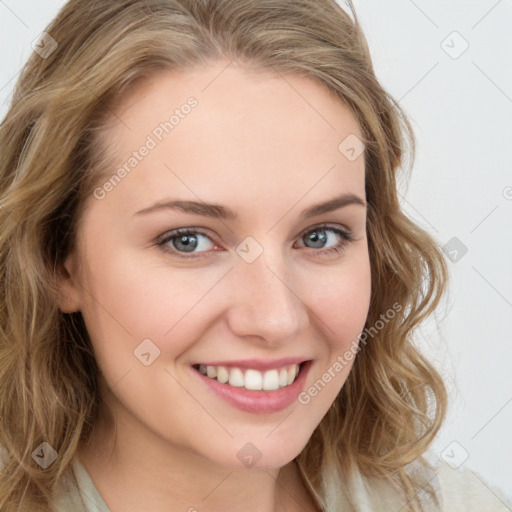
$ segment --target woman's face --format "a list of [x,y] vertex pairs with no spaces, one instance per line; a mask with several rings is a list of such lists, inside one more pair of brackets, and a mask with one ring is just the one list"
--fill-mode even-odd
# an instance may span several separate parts
[[[369,307],[371,282],[367,241],[364,166],[358,123],[347,107],[311,79],[250,72],[231,63],[219,62],[187,72],[162,72],[132,90],[111,115],[112,123],[103,142],[117,158],[118,164],[87,199],[87,208],[79,224],[77,252],[69,256],[65,266],[72,278],[61,283],[67,299],[59,304],[64,312],[80,310],[84,318],[107,389],[107,402],[126,431],[153,446],[178,448],[222,467],[281,467],[299,454],[338,394],[352,366],[358,335],[363,330]],[[296,378],[293,364],[306,361]],[[332,208],[317,207],[342,197]],[[165,205],[177,201],[183,202],[183,207]],[[176,234],[178,228],[190,232]]]

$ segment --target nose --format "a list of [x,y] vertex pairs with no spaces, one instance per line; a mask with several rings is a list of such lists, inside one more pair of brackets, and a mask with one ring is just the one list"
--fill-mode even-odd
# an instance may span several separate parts
[[250,264],[240,260],[231,274],[232,281],[230,285],[232,292],[228,317],[228,323],[234,334],[239,337],[258,337],[262,339],[269,345],[274,346],[284,344],[297,338],[300,332],[307,327],[309,320],[309,311],[298,290],[296,281],[292,277],[290,267],[283,259],[281,254],[274,256],[268,250],[264,250],[262,254]]

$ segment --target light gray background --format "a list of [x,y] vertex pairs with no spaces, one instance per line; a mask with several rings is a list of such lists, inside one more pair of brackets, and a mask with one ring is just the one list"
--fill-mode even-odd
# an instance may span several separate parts
[[[446,378],[452,399],[448,419],[432,447],[437,454],[454,465],[474,469],[492,485],[499,486],[512,501],[512,370],[512,263],[512,122],[512,5],[510,0],[449,1],[435,0],[389,0],[385,2],[355,0],[355,6],[370,46],[376,72],[383,85],[401,103],[413,124],[419,145],[410,185],[401,189],[402,203],[407,213],[444,245],[454,237],[468,249],[450,255],[458,261],[449,263],[451,278],[449,293],[437,316],[438,323],[429,320],[418,333],[418,341]],[[0,116],[4,115],[19,70],[31,51],[30,45],[57,12],[64,1],[0,0]]]

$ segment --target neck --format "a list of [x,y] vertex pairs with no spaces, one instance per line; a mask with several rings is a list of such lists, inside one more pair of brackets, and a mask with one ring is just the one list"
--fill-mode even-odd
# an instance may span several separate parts
[[117,414],[110,423],[101,420],[97,423],[88,443],[79,449],[78,458],[87,471],[111,512],[133,512],[143,510],[155,512],[198,512],[203,509],[212,512],[223,512],[227,509],[233,512],[246,512],[249,503],[252,512],[281,512],[292,510],[317,511],[314,501],[304,486],[295,462],[291,462],[280,468],[254,469],[236,469],[223,467],[193,451],[189,448],[175,445],[142,429],[139,424],[129,421],[121,414]]

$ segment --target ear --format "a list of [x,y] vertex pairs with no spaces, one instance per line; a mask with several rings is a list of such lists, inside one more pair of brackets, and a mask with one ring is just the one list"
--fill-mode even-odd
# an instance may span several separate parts
[[58,268],[55,276],[56,282],[56,295],[55,300],[60,310],[64,313],[72,313],[80,310],[81,304],[81,288],[79,284],[78,276],[76,271],[77,267],[74,254],[69,254],[63,265]]

